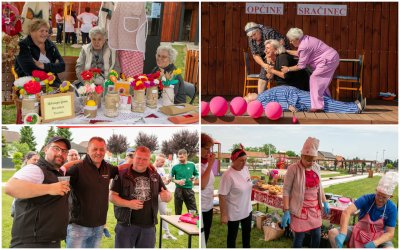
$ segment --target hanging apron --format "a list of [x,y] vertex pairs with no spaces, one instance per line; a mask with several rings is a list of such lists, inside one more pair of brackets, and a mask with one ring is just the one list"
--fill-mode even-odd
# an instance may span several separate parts
[[357,222],[353,228],[352,233],[348,245],[351,248],[364,248],[364,245],[378,238],[384,234],[384,218],[386,207],[386,203],[385,206],[384,211],[381,219],[379,219],[375,222],[371,220],[369,213],[372,207],[375,203],[375,201],[371,206],[366,214],[361,220]]
[[[291,224],[290,224],[292,231],[297,232],[306,232],[316,228],[321,227],[322,223],[321,210],[318,200],[318,194],[320,186],[319,185],[319,179],[317,174],[312,171],[307,173],[314,177],[309,179],[306,172],[306,187],[304,195],[303,207],[302,207],[300,216],[298,217],[292,214],[291,217]],[[312,187],[309,186],[312,185]]]

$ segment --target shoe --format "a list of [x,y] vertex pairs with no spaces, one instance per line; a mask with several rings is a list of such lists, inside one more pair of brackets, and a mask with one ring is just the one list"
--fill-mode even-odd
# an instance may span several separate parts
[[363,98],[361,101],[361,102],[358,100],[355,101],[356,106],[357,105],[359,112],[360,113],[361,113],[365,110],[366,106],[366,98]]
[[184,234],[180,229],[178,232],[179,237],[180,236],[184,235]]
[[164,234],[163,235],[163,239],[169,240],[168,239],[176,240],[178,239],[171,234],[169,232],[168,234],[166,233]]

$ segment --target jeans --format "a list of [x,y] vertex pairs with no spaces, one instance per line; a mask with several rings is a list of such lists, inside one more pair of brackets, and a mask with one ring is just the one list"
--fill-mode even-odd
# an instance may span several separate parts
[[[167,204],[166,202],[162,202],[160,198],[160,195],[158,198],[158,208],[160,215],[166,215]],[[168,223],[165,221],[163,221],[162,224],[163,231],[167,234],[171,233],[170,232],[168,227]]]
[[58,43],[62,43],[62,38],[63,24],[61,23],[57,23],[57,27],[56,42]]
[[115,234],[116,232],[115,241],[115,248],[155,248],[156,238],[156,230],[155,226],[145,227],[138,226],[134,225],[128,226],[117,224],[115,228]]
[[89,38],[89,33],[81,32],[82,36],[82,43],[85,44],[90,43],[91,41],[90,36]]
[[235,221],[228,221],[228,225],[227,244],[227,248],[236,248],[236,240],[239,227],[239,223],[241,224],[242,232],[242,240],[243,248],[250,248],[251,225],[252,217],[252,212],[250,212],[249,216],[241,220]]
[[183,202],[185,203],[187,210],[195,210],[197,213],[197,208],[196,204],[195,195],[194,191],[192,189],[178,188],[178,186],[175,190],[174,194],[175,214],[179,216],[182,212],[182,208]]
[[213,213],[213,209],[210,210],[205,212],[202,212],[204,228],[205,242],[207,243],[209,236],[212,223]]
[[68,248],[99,248],[101,240],[103,233],[104,226],[92,227],[87,227],[81,226],[73,223],[68,225],[67,231],[66,246]]
[[[321,228],[319,227],[309,231],[311,238],[309,247],[314,248],[319,248],[320,244],[321,236]],[[293,243],[293,248],[302,248],[303,246],[303,241],[305,237],[306,233],[307,232],[297,232],[299,233],[293,232],[294,236]]]

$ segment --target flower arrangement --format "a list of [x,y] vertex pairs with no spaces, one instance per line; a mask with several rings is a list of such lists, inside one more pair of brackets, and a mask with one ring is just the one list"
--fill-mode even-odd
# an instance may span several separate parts
[[178,76],[182,74],[182,70],[179,68],[174,70],[173,71],[172,73],[168,72],[165,72],[161,78],[162,85],[165,87],[169,87],[169,86],[178,84],[179,83]]
[[32,70],[32,75],[36,80],[41,82],[45,85],[45,89],[46,93],[50,93],[54,92],[54,89],[49,85],[52,85],[56,78],[54,74],[50,72],[48,73],[45,72],[40,70],[34,70],[33,72]]
[[97,85],[97,86],[93,83],[91,84],[86,84],[83,86],[82,86],[77,90],[80,95],[83,96],[88,96],[95,93],[99,95],[101,95],[103,91],[103,87],[101,85]]
[[63,93],[67,92],[69,90],[71,83],[68,81],[63,81],[59,88],[60,92]]
[[147,88],[157,86],[160,82],[159,78],[160,76],[160,72],[155,72],[157,73],[149,74],[142,74],[134,76],[132,81],[131,83],[131,87],[135,90],[143,90]]

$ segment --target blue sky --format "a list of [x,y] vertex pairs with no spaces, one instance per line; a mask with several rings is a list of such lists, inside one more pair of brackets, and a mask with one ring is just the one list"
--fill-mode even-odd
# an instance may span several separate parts
[[323,151],[332,152],[336,155],[340,155],[350,159],[357,156],[362,159],[381,161],[383,156],[387,159],[393,160],[398,159],[398,134],[396,125],[359,125],[353,126],[349,125],[321,126],[297,126],[287,125],[271,126],[202,126],[202,132],[208,133],[216,140],[222,143],[222,151],[227,153],[234,143],[241,143],[246,147],[253,147],[260,146],[271,143],[280,151],[292,150],[299,154],[303,144],[308,136],[317,137],[320,141],[320,146],[319,150]]

